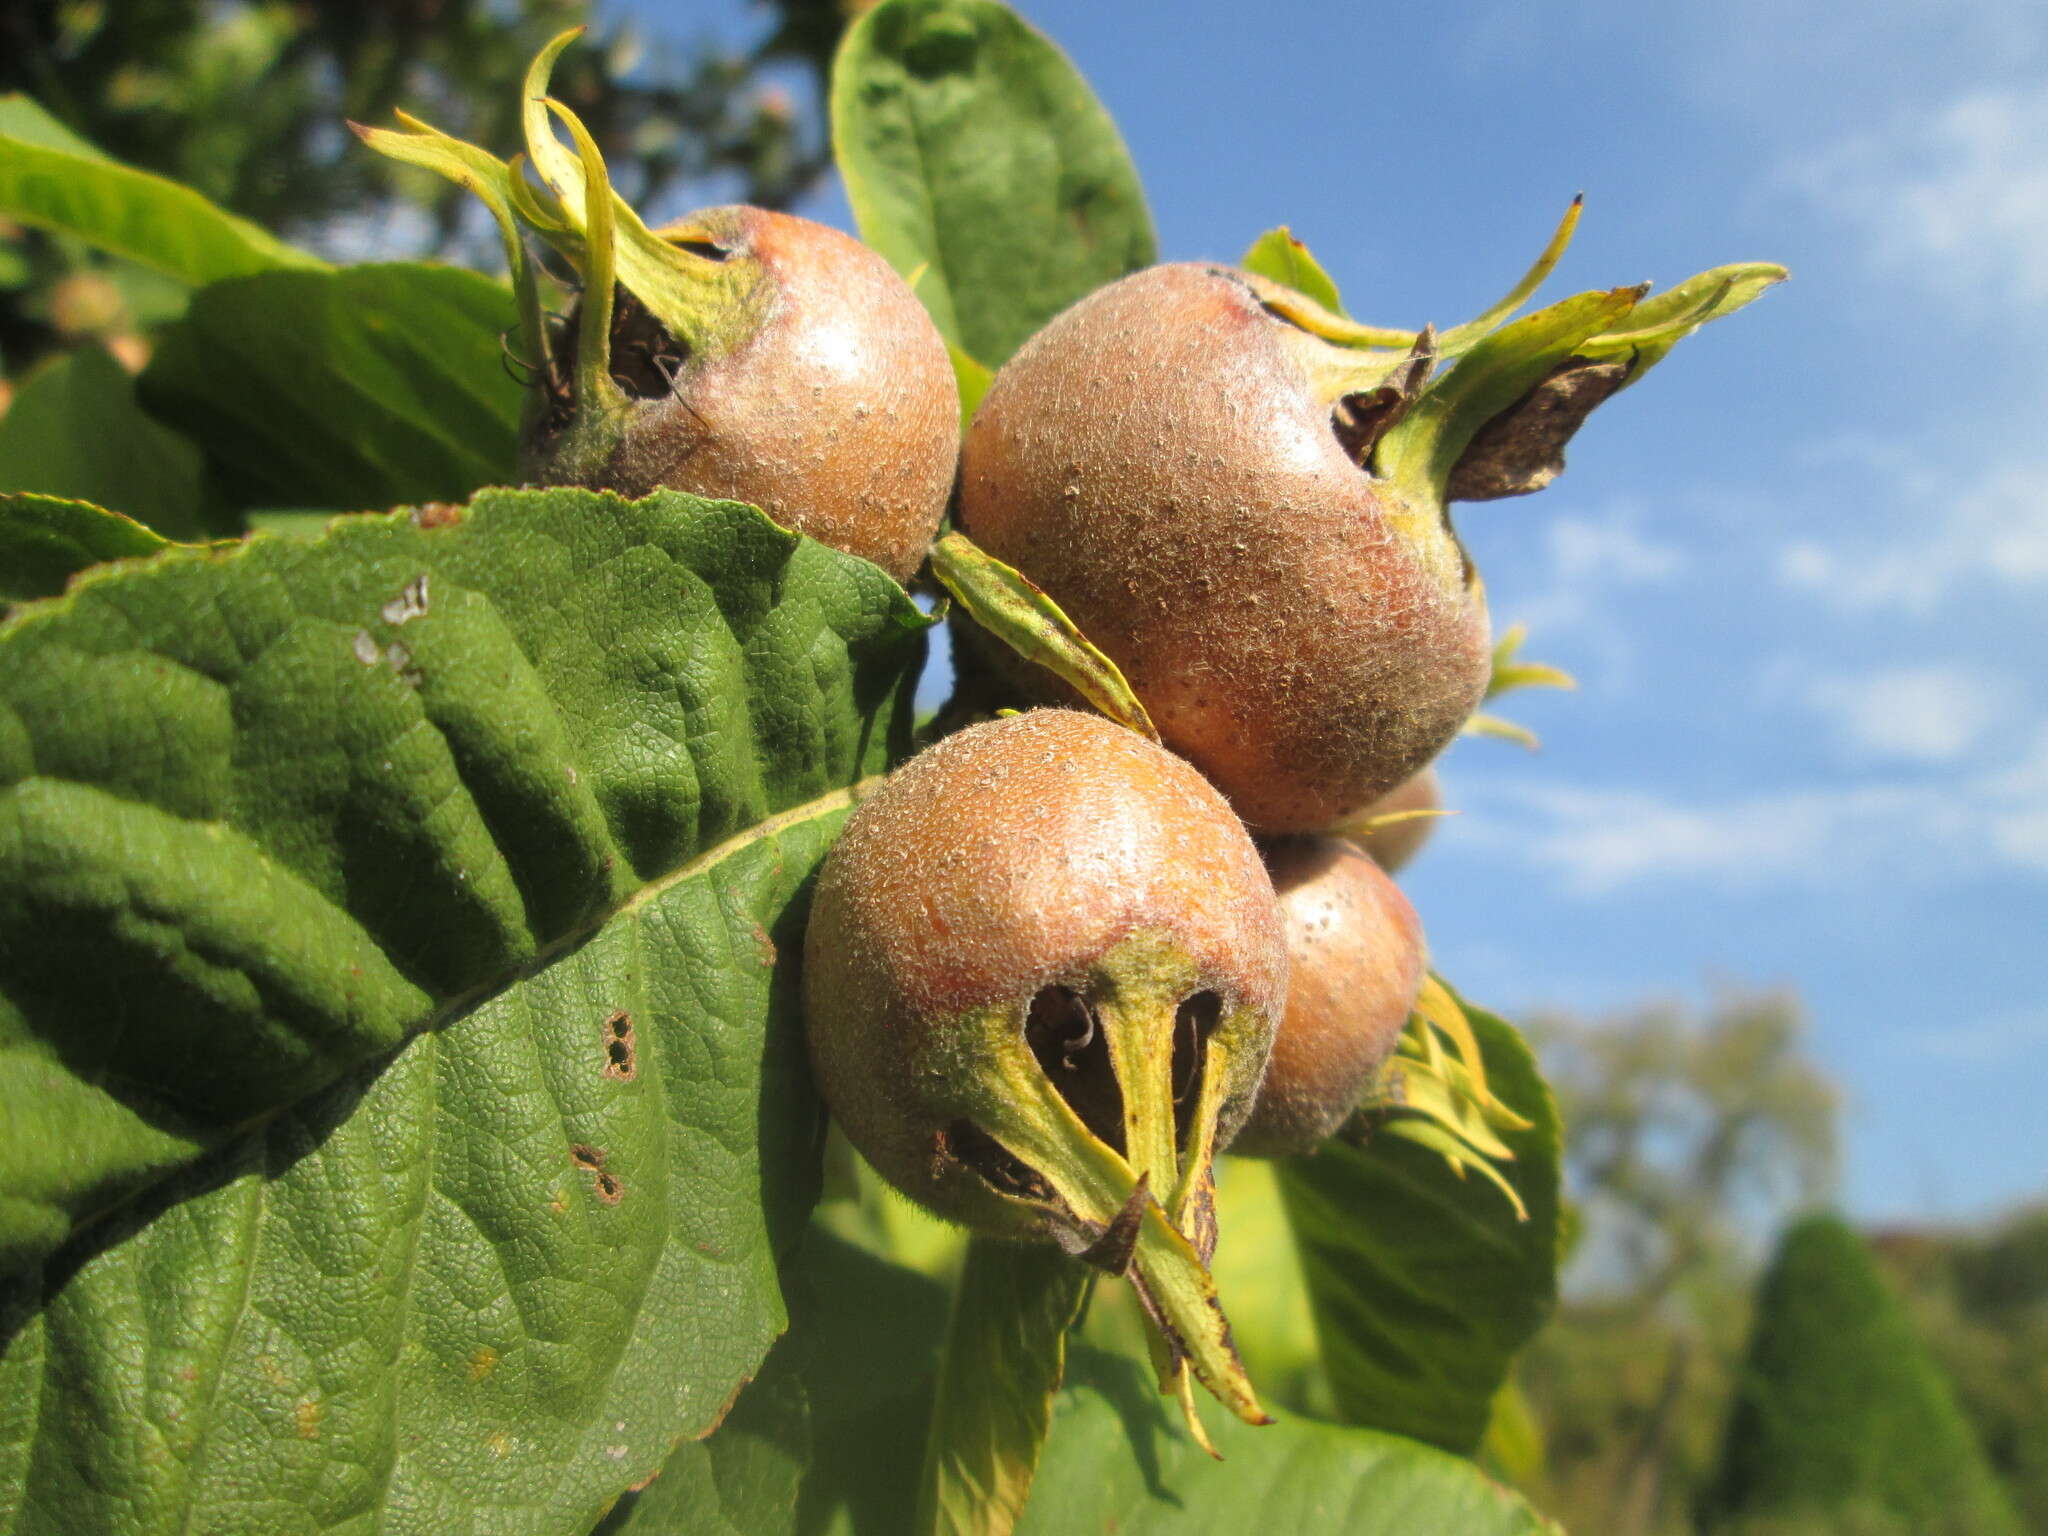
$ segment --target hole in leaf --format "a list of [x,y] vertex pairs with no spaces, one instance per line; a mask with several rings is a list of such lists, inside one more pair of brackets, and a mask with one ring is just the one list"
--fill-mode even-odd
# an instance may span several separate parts
[[1111,1060],[1107,1038],[1087,1000],[1069,988],[1055,985],[1042,989],[1033,999],[1025,1024],[1026,1040],[1047,1078],[1096,1138],[1122,1154],[1126,1153],[1122,1094]]
[[1186,1149],[1201,1096],[1209,1039],[1220,1020],[1223,1001],[1215,991],[1202,991],[1183,1000],[1176,1012],[1172,1060],[1172,1070],[1177,1146]]
[[971,1122],[959,1119],[940,1134],[940,1145],[934,1148],[936,1165],[948,1154],[974,1171],[998,1192],[1040,1202],[1052,1202],[1055,1197],[1053,1189],[1044,1177]]
[[622,1081],[632,1081],[637,1073],[635,1038],[631,1015],[626,1010],[616,1010],[604,1021],[603,1035],[606,1060],[603,1075]]

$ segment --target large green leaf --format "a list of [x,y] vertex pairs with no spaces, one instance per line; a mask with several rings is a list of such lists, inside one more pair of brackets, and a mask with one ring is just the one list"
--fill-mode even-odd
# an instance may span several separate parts
[[[1210,1427],[1226,1462],[1212,1462],[1190,1439],[1140,1359],[1071,1344],[1067,1385],[1055,1399],[1052,1429],[1017,1532],[1064,1536],[1077,1532],[1236,1533],[1262,1529],[1373,1536],[1443,1531],[1465,1536],[1544,1532],[1553,1529],[1466,1462],[1397,1437],[1294,1417],[1257,1429],[1217,1412]],[[792,1297],[792,1343],[804,1350],[814,1452],[792,1528],[804,1536],[901,1536],[914,1506],[926,1410],[937,1371],[945,1313],[941,1287],[813,1228]]]
[[793,973],[810,877],[851,805],[906,746],[924,621],[887,576],[728,503],[557,490],[486,495],[467,514],[346,518],[320,540],[259,539],[225,552],[176,552],[84,580],[0,628],[0,1158],[1,1222],[16,1261],[153,1179],[175,1176],[87,1230],[0,1302],[0,1530],[582,1531],[685,1436],[707,1433],[784,1322],[776,1267],[815,1195],[820,1115],[803,1060]]
[[722,1424],[709,1438],[679,1445],[651,1486],[623,1500],[592,1536],[784,1536],[794,1530],[799,1486],[811,1452],[808,1396],[797,1364],[801,1347],[787,1336],[771,1352],[759,1376],[747,1386]]
[[1086,1297],[1090,1271],[1056,1247],[977,1238],[970,1244],[956,1290],[929,1427],[916,1531],[951,1536],[999,1536],[1010,1531],[1026,1504],[1064,1370],[1067,1336]]
[[29,494],[0,495],[0,600],[17,600],[57,595],[71,576],[102,561],[149,556],[164,548],[166,540],[138,522],[83,501]]
[[836,155],[863,238],[907,275],[917,274],[917,290],[946,337],[984,364],[997,367],[1045,321],[1092,290],[1156,260],[1156,245],[1138,178],[1113,122],[1071,65],[1049,42],[995,0],[885,0],[849,29],[835,64],[830,104]]
[[916,1508],[931,1406],[947,1315],[947,1290],[932,1279],[880,1259],[814,1225],[806,1241],[790,1293],[791,1342],[801,1350],[811,1415],[812,1460],[803,1480],[794,1529],[806,1536],[905,1536]]
[[0,422],[0,493],[26,493],[90,503],[124,513],[169,538],[191,538],[202,530],[202,457],[195,445],[150,417],[136,404],[134,383],[125,370],[98,346],[86,346],[52,360],[29,376]]
[[140,386],[145,405],[205,448],[229,497],[240,507],[329,507],[345,510],[376,510],[407,503],[464,500],[481,486],[516,482],[521,388],[507,373],[500,337],[514,321],[511,291],[474,273],[425,265],[389,263],[327,272],[278,272],[214,285],[197,294],[186,318],[167,329]]
[[1468,1463],[1401,1437],[1298,1418],[1259,1428],[1219,1415],[1212,1431],[1222,1463],[1205,1456],[1172,1420],[1139,1362],[1076,1346],[1043,1461],[1017,1536],[1063,1536],[1076,1531],[1114,1531],[1119,1536],[1239,1536],[1246,1531],[1313,1532],[1336,1536],[1414,1536],[1424,1532],[1461,1536],[1559,1536],[1554,1526]]
[[1333,1140],[1313,1155],[1280,1164],[1280,1184],[1301,1254],[1326,1369],[1339,1409],[1350,1422],[1416,1438],[1464,1454],[1476,1448],[1486,1428],[1492,1400],[1515,1354],[1550,1312],[1556,1293],[1559,1193],[1559,1131],[1555,1106],[1526,1045],[1510,1025],[1468,1004],[1465,1010],[1482,1048],[1488,1083],[1506,1106],[1534,1124],[1527,1130],[1499,1133],[1516,1157],[1503,1171],[1529,1210],[1528,1220],[1519,1222],[1501,1192],[1477,1177],[1456,1178],[1441,1156],[1403,1138],[1382,1134],[1361,1148]]
[[192,1146],[314,1091],[421,1030],[499,1006],[615,926],[624,935],[733,857],[831,816],[908,738],[902,683],[919,658],[921,620],[900,590],[875,569],[783,532],[751,509],[667,494],[638,503],[568,490],[486,495],[467,513],[343,519],[321,540],[261,538],[222,550],[177,552],[74,584],[69,598],[26,607],[0,633],[0,1101],[9,1113],[0,1147],[0,1253],[29,1257]]
[[321,268],[319,259],[283,243],[256,226],[217,207],[197,191],[169,179],[121,165],[94,150],[26,97],[0,97],[0,213],[21,222],[65,234],[193,285],[285,267]]

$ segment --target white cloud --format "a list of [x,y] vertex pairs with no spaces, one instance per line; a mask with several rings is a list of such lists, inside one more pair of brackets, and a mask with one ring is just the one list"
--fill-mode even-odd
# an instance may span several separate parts
[[2012,706],[2014,691],[2006,680],[1951,664],[1894,667],[1858,676],[1832,676],[1813,679],[1804,686],[1806,702],[1833,721],[1850,749],[1861,754],[1934,764],[1956,762],[1967,756]]
[[1543,569],[1532,594],[1492,595],[1500,623],[1518,621],[1528,624],[1537,655],[1552,635],[1568,629],[1587,632],[1609,652],[1620,648],[1609,599],[1618,591],[1666,581],[1684,570],[1685,556],[1677,546],[1658,542],[1642,533],[1640,513],[1632,506],[1620,503],[1597,513],[1560,515],[1546,525],[1543,538]]
[[1813,592],[1842,607],[1855,610],[1895,609],[1923,615],[1951,597],[1982,598],[1988,588],[2029,588],[2048,583],[2048,462],[1995,465],[1973,482],[1922,470],[1869,466],[1872,490],[1893,500],[1898,515],[1869,520],[1834,542],[1798,539],[1779,550],[1776,572],[1784,585]]
[[1906,272],[1972,311],[1990,312],[2006,304],[2048,302],[2048,87],[1980,89],[1877,130],[1857,133],[1786,167],[1785,179],[1817,205],[1863,230],[1875,261]]
[[1567,516],[1556,519],[1547,526],[1546,540],[1554,577],[1579,589],[1591,581],[1607,586],[1631,586],[1664,580],[1681,569],[1681,554],[1675,546],[1656,543],[1643,535],[1632,512],[1615,509],[1598,518]]
[[1909,863],[1928,876],[1970,877],[2001,868],[2048,875],[2048,726],[2020,761],[1928,782],[1881,782],[1793,789],[1708,803],[1687,803],[1629,787],[1558,786],[1509,781],[1468,786],[1461,833],[1516,858],[1548,870],[1569,894],[1594,898],[1653,881],[1693,882],[1734,889],[1828,885],[1868,879],[1875,869]]
[[1800,882],[1839,872],[1842,848],[1864,846],[1925,809],[1911,790],[1879,787],[1844,790],[1804,790],[1712,805],[1687,805],[1638,790],[1531,787],[1509,791],[1510,815],[1473,815],[1482,832],[1528,860],[1551,869],[1571,894],[1596,897],[1651,880],[1703,881],[1737,889]]
[[1977,1018],[1945,1019],[1892,1036],[1889,1047],[1902,1053],[1939,1059],[1948,1063],[1977,1065],[1992,1064],[2024,1055],[2048,1039],[2048,1008],[2023,1006]]

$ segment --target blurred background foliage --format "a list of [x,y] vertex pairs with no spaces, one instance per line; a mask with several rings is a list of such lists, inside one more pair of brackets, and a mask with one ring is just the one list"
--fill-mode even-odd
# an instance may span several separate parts
[[[492,270],[501,262],[495,233],[473,199],[443,180],[358,151],[344,121],[385,122],[400,104],[460,137],[502,149],[517,143],[516,100],[506,89],[543,41],[568,25],[592,24],[594,44],[566,54],[553,83],[593,130],[624,193],[655,217],[714,200],[789,207],[830,173],[821,88],[837,35],[865,0],[764,0],[756,41],[655,42],[574,0],[17,0],[0,8],[0,96],[19,91],[115,158],[193,185],[223,205],[333,260],[436,257]],[[1808,1052],[1805,1020],[1794,994],[1728,992],[1703,1010],[1653,1005],[1598,1019],[1553,1015],[1529,1024],[1564,1114],[1574,1243],[1562,1304],[1503,1392],[1483,1457],[1575,1532],[1670,1536],[1706,1528],[1756,1324],[1758,1286],[1778,1233],[1832,1195],[1843,1103],[1829,1072]],[[1869,1263],[2027,1530],[2048,1530],[2048,1204],[1973,1225],[1860,1233]],[[0,222],[0,413],[26,371],[81,348],[99,347],[132,374],[149,359],[152,330],[183,312],[186,289],[58,238]],[[1241,1163],[1225,1177],[1239,1242],[1220,1253],[1244,1351],[1279,1401],[1309,1412],[1328,1404],[1295,1268],[1265,1168]],[[944,1272],[949,1239],[871,1196],[828,1217],[909,1262]],[[1819,1515],[1744,1520],[1742,1530],[1904,1531],[1914,1517],[1861,1493]],[[1089,1323],[1112,1338],[1127,1321],[1105,1307]]]
[[[711,37],[687,47],[648,39],[577,0],[13,0],[0,7],[0,95],[24,93],[109,156],[191,185],[222,205],[330,259],[439,257],[489,269],[503,264],[495,231],[477,200],[445,180],[360,150],[345,122],[387,124],[398,105],[469,141],[508,149],[519,141],[517,92],[507,89],[546,40],[570,25],[591,25],[591,43],[564,56],[552,83],[595,133],[623,193],[644,209],[686,190],[693,204],[733,200],[784,208],[814,186],[830,167],[820,97],[825,67],[854,0],[773,0],[761,40],[735,47]],[[40,232],[0,224],[0,376],[13,381],[52,351],[98,340],[133,372],[147,359],[149,329],[177,316],[187,295],[178,285]]]
[[[1661,1004],[1594,1020],[1555,1015],[1529,1025],[1560,1103],[1577,1231],[1560,1310],[1522,1359],[1517,1381],[1542,1440],[1535,1473],[1517,1478],[1568,1530],[1642,1536],[1703,1532],[1923,1532],[1924,1511],[1885,1502],[1886,1489],[1848,1488],[1824,1510],[1766,1516],[1713,1502],[1731,1447],[1755,1438],[1752,1419],[1735,1416],[1759,1330],[1757,1297],[1780,1232],[1811,1229],[1800,1213],[1825,1205],[1834,1187],[1842,1094],[1808,1047],[1806,1021],[1795,994],[1727,992],[1701,1013]],[[1861,1233],[1871,1283],[1896,1300],[1900,1315],[1883,1326],[1924,1346],[1939,1386],[1906,1372],[1887,1380],[1901,1393],[1952,1402],[2026,1530],[2048,1530],[2048,1206],[2031,1206],[1979,1224]],[[2014,1528],[1986,1513],[1981,1536]]]

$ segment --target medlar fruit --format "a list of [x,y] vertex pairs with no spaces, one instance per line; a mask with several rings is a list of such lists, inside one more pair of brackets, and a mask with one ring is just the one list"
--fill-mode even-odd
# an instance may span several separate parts
[[583,484],[637,498],[659,487],[750,502],[783,524],[881,566],[900,582],[915,572],[945,510],[957,462],[959,406],[955,377],[940,334],[908,286],[879,255],[837,230],[793,215],[743,205],[703,210],[654,232],[690,271],[688,329],[666,325],[630,289],[620,286],[611,319],[609,375],[620,394],[578,392],[577,310],[572,310],[551,372],[535,383],[547,396],[522,433],[522,469],[537,484]]
[[1336,830],[1356,842],[1389,874],[1397,873],[1410,862],[1432,834],[1439,817],[1418,815],[1377,827],[1369,825],[1376,818],[1394,814],[1441,810],[1442,802],[1441,785],[1434,767],[1429,767],[1402,782]]
[[987,1234],[1054,1241],[1103,1268],[1131,1276],[1174,1356],[1244,1418],[1261,1418],[1231,1348],[1205,1267],[1214,1242],[1212,1159],[1248,1113],[1286,996],[1287,960],[1278,907],[1257,850],[1221,796],[1188,765],[1126,728],[1078,711],[1042,710],[976,725],[940,741],[899,769],[853,816],[822,868],[807,929],[802,994],[818,1086],[851,1143],[895,1186],[931,1210]]
[[[971,423],[963,448],[959,520],[968,537],[1039,584],[1128,678],[1168,745],[1210,776],[1249,824],[1268,831],[1323,830],[1397,784],[1440,752],[1481,698],[1489,676],[1488,622],[1480,585],[1439,506],[1411,504],[1359,461],[1400,395],[1352,389],[1357,358],[1271,310],[1247,275],[1222,267],[1179,263],[1145,270],[1099,290],[1052,320],[1000,370]],[[994,662],[1029,688],[1036,682],[999,655]]]
[[1311,1152],[1361,1105],[1368,1085],[1393,1053],[1424,979],[1425,953],[1419,921],[1409,901],[1377,863],[1349,839],[1299,835],[1267,843],[1266,858],[1285,920],[1290,963],[1289,997],[1257,1098],[1230,1151],[1259,1157]]
[[[498,221],[512,274],[520,321],[506,358],[529,374],[521,436],[522,471],[533,482],[590,486],[638,498],[660,487],[753,503],[779,522],[879,565],[901,582],[915,572],[942,517],[955,477],[959,424],[958,388],[943,338],[909,288],[875,253],[840,232],[802,218],[752,207],[710,208],[653,232],[611,189],[602,157],[580,119],[546,92],[554,61],[579,32],[558,35],[531,63],[522,92],[527,151],[545,186],[536,187],[521,169],[400,113],[408,132],[356,129],[379,152],[435,170],[478,193]],[[550,321],[543,308],[525,231],[545,241],[574,271],[580,296],[564,322]],[[556,136],[557,122],[572,135],[574,152]]]

